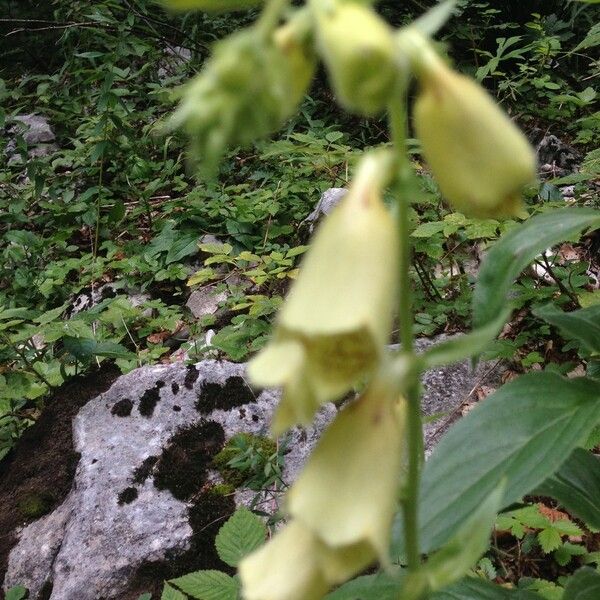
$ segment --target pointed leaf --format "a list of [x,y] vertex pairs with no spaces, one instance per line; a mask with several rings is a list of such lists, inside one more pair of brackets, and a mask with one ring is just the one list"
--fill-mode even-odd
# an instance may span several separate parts
[[576,237],[585,229],[594,229],[600,227],[600,211],[586,208],[567,208],[535,216],[511,230],[498,241],[487,253],[480,269],[474,293],[473,308],[475,327],[480,327],[492,321],[505,306],[508,293],[515,279],[520,273],[537,255],[558,242]]
[[237,566],[241,559],[264,543],[266,536],[266,529],[261,519],[245,508],[239,508],[228,520],[221,528],[215,540],[215,545],[220,558],[226,563],[231,566]]
[[239,588],[239,583],[232,577],[220,571],[214,570],[205,570],[201,571],[196,571],[168,582],[196,600],[237,600]]
[[176,589],[172,587],[167,583],[165,583],[161,597],[161,600],[187,600],[186,596],[182,593]]
[[555,499],[576,516],[592,527],[600,529],[600,458],[581,448],[577,448],[556,473],[547,479],[533,491],[535,495],[549,496]]
[[545,320],[552,325],[558,327],[561,332],[573,338],[580,340],[590,351],[600,353],[600,304],[595,305],[568,313],[562,311],[552,304],[539,307],[532,311],[535,315]]
[[[600,382],[583,378],[570,380],[555,374],[543,372],[527,374],[503,386],[449,429],[425,464],[421,488],[420,526],[423,551],[427,552],[442,545],[454,534],[505,476],[506,486],[502,507],[518,500],[559,469],[574,448],[584,441],[600,418]],[[403,551],[402,519],[396,519],[393,550],[399,556]]]

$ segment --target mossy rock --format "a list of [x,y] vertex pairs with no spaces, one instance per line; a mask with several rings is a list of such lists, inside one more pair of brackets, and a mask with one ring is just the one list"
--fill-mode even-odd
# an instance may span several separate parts
[[[260,488],[258,482],[266,464],[277,451],[277,444],[269,438],[248,433],[240,433],[233,436],[213,459],[213,465],[218,470],[226,484],[234,488],[239,488],[245,485],[253,489]],[[255,486],[247,483],[252,480],[257,480]]]
[[49,492],[45,491],[41,492],[34,492],[21,499],[18,504],[18,509],[23,518],[30,520],[35,520],[50,512],[54,504],[55,499]]

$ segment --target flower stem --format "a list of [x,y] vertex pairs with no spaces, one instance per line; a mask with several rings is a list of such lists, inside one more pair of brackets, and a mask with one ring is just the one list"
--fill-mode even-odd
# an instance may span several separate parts
[[[395,192],[396,196],[400,247],[399,286],[399,318],[401,350],[404,354],[414,356],[412,294],[409,273],[411,258],[409,200],[413,190],[413,173],[407,151],[406,142],[407,137],[406,84],[402,82],[388,108],[392,140],[395,146],[396,162]],[[404,529],[407,564],[409,571],[419,570],[421,560],[420,555],[418,516],[418,506],[421,468],[423,461],[423,440],[418,372],[413,372],[405,389],[408,406],[407,422],[408,444],[408,463],[407,482],[403,502]]]

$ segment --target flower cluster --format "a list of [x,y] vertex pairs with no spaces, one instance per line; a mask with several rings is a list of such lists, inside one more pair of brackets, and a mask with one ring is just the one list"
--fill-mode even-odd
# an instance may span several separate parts
[[287,300],[279,314],[272,342],[250,363],[248,372],[252,382],[259,385],[282,385],[285,392],[273,420],[273,430],[278,433],[297,423],[309,423],[321,403],[339,398],[364,378],[372,379],[362,396],[341,411],[323,436],[300,477],[290,489],[285,502],[290,521],[268,544],[241,562],[240,572],[247,600],[308,600],[321,597],[330,586],[344,581],[377,560],[387,562],[390,527],[395,508],[402,458],[404,405],[395,382],[386,376],[385,344],[388,340],[396,297],[395,270],[399,245],[394,220],[381,198],[390,163],[390,153],[379,151],[365,156],[347,196],[320,227]]

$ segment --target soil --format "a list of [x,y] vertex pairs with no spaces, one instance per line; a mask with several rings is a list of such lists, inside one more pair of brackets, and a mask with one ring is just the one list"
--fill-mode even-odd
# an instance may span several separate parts
[[[15,448],[0,464],[0,552],[0,586],[4,580],[9,552],[16,542],[15,529],[50,512],[63,502],[71,487],[79,456],[73,449],[72,420],[81,408],[90,400],[108,389],[120,374],[119,368],[107,364],[95,372],[75,378],[65,385],[57,389],[47,401],[45,408],[37,422],[25,432]],[[5,597],[0,588],[0,600]]]

